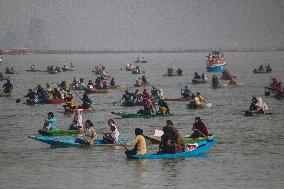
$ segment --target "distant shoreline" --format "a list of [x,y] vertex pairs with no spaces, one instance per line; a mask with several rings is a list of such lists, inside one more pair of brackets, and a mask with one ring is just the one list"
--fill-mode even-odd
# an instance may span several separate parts
[[[155,53],[193,53],[204,52],[208,53],[215,49],[198,49],[178,50],[70,50],[42,50],[38,49],[36,50],[31,50],[31,53],[36,54],[128,54],[132,54]],[[245,48],[241,49],[216,49],[224,52],[263,52],[268,51],[266,52],[273,51],[284,51],[284,48],[270,48],[256,49],[248,48]]]
[[[137,53],[135,54],[142,53],[186,53],[205,52],[210,52],[215,49],[194,49],[190,50],[32,50],[32,53],[37,54],[130,54]],[[251,49],[247,48],[249,49],[218,49],[225,52],[255,52],[274,51],[284,51],[284,49],[280,48],[276,48],[260,49]]]

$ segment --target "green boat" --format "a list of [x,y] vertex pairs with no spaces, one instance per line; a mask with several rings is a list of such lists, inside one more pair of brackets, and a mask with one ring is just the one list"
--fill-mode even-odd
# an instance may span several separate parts
[[162,116],[170,116],[175,115],[171,112],[169,113],[164,115],[164,114],[157,112],[156,114],[150,115],[140,114],[136,113],[132,113],[116,112],[111,112],[112,114],[120,116],[123,118],[146,118]]
[[0,97],[10,97],[11,95],[11,93],[8,93],[0,92]]
[[46,130],[48,131],[41,129],[37,131],[39,132],[39,134],[46,136],[62,136],[67,135],[80,134],[80,131],[78,130]]

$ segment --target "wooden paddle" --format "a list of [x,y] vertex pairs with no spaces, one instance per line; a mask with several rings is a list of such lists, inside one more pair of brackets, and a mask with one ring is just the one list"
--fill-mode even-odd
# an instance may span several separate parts
[[129,150],[123,143],[119,142],[128,152]]
[[153,144],[160,144],[160,140],[157,139],[146,135],[141,135],[147,140],[148,140]]
[[[88,103],[82,99],[75,91],[73,91],[76,96],[83,102],[87,103],[87,104],[91,104],[89,103]],[[90,106],[93,111],[97,111],[91,106]]]

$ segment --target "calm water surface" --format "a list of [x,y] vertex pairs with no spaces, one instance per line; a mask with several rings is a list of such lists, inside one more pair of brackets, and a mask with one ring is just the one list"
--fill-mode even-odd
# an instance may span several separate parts
[[[189,85],[191,90],[195,92],[200,91],[213,106],[202,110],[187,110],[184,102],[169,102],[170,108],[176,115],[170,118],[183,135],[191,134],[191,126],[196,116],[200,116],[209,125],[209,131],[217,135],[218,141],[216,145],[203,156],[186,159],[134,160],[126,160],[123,147],[96,147],[83,149],[71,148],[55,149],[45,144],[29,139],[28,136],[36,134],[37,129],[42,127],[44,117],[49,111],[53,111],[57,117],[59,129],[66,129],[72,118],[64,115],[62,105],[38,105],[31,107],[22,103],[16,104],[14,100],[26,94],[28,88],[33,88],[39,84],[43,85],[47,82],[59,82],[65,79],[69,84],[75,75],[78,78],[83,77],[87,80],[97,78],[91,71],[95,64],[104,64],[111,75],[116,78],[119,84],[133,86],[137,75],[133,75],[120,69],[140,55],[148,59],[149,63],[140,65],[152,85],[163,88],[165,95],[170,98],[179,97],[180,93],[180,85],[189,84],[195,71],[205,72],[206,53],[154,54],[103,54],[81,55],[43,55],[11,56],[5,57],[5,62],[0,65],[0,69],[3,73],[5,66],[15,66],[18,73],[12,76],[12,82],[15,88],[12,97],[0,99],[0,188],[148,188],[283,188],[284,180],[284,143],[284,110],[283,101],[279,101],[271,97],[264,97],[264,87],[273,75],[284,81],[284,52],[243,52],[241,53],[226,53],[228,67],[242,85],[235,88],[222,88],[215,90],[211,88],[209,84],[199,85]],[[83,114],[83,120],[90,119],[94,122],[97,133],[101,133],[107,128],[106,119],[113,117],[110,111],[121,111],[136,112],[138,108],[127,108],[111,104],[121,98],[123,90],[118,89],[109,94],[94,94],[90,96],[95,102],[96,113]],[[116,119],[122,137],[134,136],[134,128],[139,127],[143,128],[146,134],[153,134],[154,129],[159,129],[168,118],[162,118],[138,119]],[[242,111],[248,108],[251,99],[254,95],[263,97],[274,115],[250,117],[244,117]],[[72,62],[76,71],[51,75],[44,73],[31,73],[24,71],[29,65],[34,64],[40,69],[45,69],[48,64],[61,65]],[[184,71],[184,76],[168,78],[162,76],[166,71],[167,67],[181,67]],[[273,70],[272,74],[253,74],[252,70],[260,64],[271,64]],[[157,151],[157,146],[149,146],[149,152]]]

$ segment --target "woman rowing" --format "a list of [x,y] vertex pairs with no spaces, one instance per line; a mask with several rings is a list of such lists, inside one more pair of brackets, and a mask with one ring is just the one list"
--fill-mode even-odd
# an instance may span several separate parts
[[104,134],[103,139],[104,143],[109,144],[111,144],[117,141],[118,141],[119,133],[117,127],[117,126],[113,120],[114,119],[109,119],[108,122],[108,124],[110,128],[110,130],[103,133]]
[[86,120],[85,125],[84,123],[84,128],[81,128],[80,131],[82,133],[83,137],[83,139],[81,138],[77,138],[75,141],[75,143],[84,144],[93,145],[94,141],[97,137],[97,135],[93,127],[93,123],[89,120]]
[[191,138],[207,137],[208,137],[208,131],[207,127],[202,121],[200,117],[196,117],[195,120],[195,121],[192,127],[193,132],[190,137]]
[[125,154],[130,155],[135,155],[137,154],[142,155],[147,153],[147,148],[146,141],[143,135],[143,130],[139,128],[136,128],[135,130],[135,134],[136,136],[134,140],[130,142],[122,143],[122,145],[127,146],[136,146],[131,150],[129,150],[125,151]]

